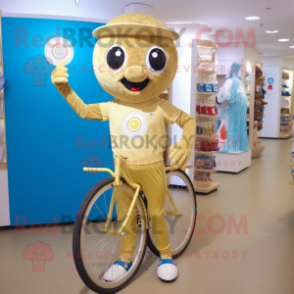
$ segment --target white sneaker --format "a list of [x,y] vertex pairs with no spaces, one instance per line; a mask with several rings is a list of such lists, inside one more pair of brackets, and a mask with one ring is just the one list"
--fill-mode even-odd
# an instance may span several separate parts
[[120,261],[117,261],[104,273],[103,280],[107,282],[112,282],[121,279],[127,272],[132,265],[132,261],[131,263],[124,262],[119,260]]
[[175,281],[178,276],[178,270],[175,262],[171,259],[161,259],[160,263],[157,270],[157,274],[160,280],[166,283],[170,283],[174,281]]

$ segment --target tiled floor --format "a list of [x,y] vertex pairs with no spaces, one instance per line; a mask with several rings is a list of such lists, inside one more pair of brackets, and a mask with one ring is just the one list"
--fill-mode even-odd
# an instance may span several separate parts
[[[145,259],[140,271],[130,285],[120,293],[153,293],[242,294],[287,294],[294,293],[294,186],[289,185],[290,171],[288,165],[292,139],[288,140],[262,140],[262,144],[266,146],[261,158],[253,159],[251,167],[237,175],[217,173],[214,177],[221,185],[218,191],[208,196],[198,196],[198,215],[202,217],[197,222],[197,228],[200,232],[194,236],[191,243],[183,257],[177,260],[180,273],[178,280],[172,284],[165,284],[159,281],[156,275],[158,260],[153,256]],[[66,294],[86,294],[91,292],[84,285],[77,273],[71,256],[72,246],[71,226],[59,228],[58,234],[47,234],[43,228],[38,236],[30,231],[26,234],[22,232],[18,234],[13,230],[0,231],[0,294],[45,294],[49,293]],[[33,271],[32,261],[24,259],[23,253],[27,246],[36,242],[37,240],[50,245],[55,255],[54,260],[46,262],[44,272]],[[240,220],[242,225],[238,234],[233,226],[234,222],[240,224]]]

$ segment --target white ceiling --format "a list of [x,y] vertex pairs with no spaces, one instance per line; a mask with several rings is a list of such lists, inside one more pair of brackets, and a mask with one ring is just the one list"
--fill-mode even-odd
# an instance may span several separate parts
[[[200,1],[190,0],[140,0],[137,2],[151,5],[154,9],[154,16],[165,22],[174,21],[189,21],[206,23],[215,30],[225,27],[231,30],[235,36],[236,28],[241,28],[246,36],[250,28],[254,28],[256,33],[257,51],[266,56],[294,56],[294,49],[290,49],[289,46],[294,44],[294,0],[204,0]],[[124,6],[133,2],[129,0],[80,0],[79,5],[75,5],[75,0],[0,0],[0,7],[4,16],[23,15],[35,15],[54,16],[58,18],[74,18],[87,19],[93,21],[106,21],[123,13]],[[254,15],[262,19],[253,22],[247,21],[243,18]],[[280,30],[278,34],[270,35],[265,33],[266,30],[273,30],[275,29]],[[289,38],[290,42],[281,43],[277,41],[277,37],[282,38]],[[190,25],[190,31],[194,28]],[[198,26],[194,26],[196,31]]]

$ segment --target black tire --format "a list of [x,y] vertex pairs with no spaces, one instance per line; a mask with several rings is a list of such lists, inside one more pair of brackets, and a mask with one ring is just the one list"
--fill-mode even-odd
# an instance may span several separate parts
[[[75,265],[80,277],[88,288],[97,293],[106,294],[110,294],[115,293],[121,290],[127,286],[131,281],[138,271],[142,262],[143,261],[147,246],[147,235],[143,246],[142,253],[138,260],[137,266],[130,277],[123,283],[116,287],[112,288],[105,288],[101,287],[94,282],[88,274],[84,266],[83,261],[81,257],[81,245],[80,241],[82,224],[85,213],[93,197],[104,187],[114,182],[114,178],[110,177],[102,180],[92,187],[83,200],[79,209],[76,219],[73,232],[73,253]],[[143,198],[142,194],[140,194],[139,198],[140,203],[146,207],[146,203]]]
[[[181,256],[188,246],[192,238],[194,230],[196,224],[197,208],[197,203],[196,196],[193,185],[190,179],[184,171],[180,169],[177,169],[176,172],[180,172],[187,180],[190,186],[192,191],[194,191],[194,194],[193,192],[195,207],[194,206],[195,215],[193,221],[191,225],[191,232],[189,237],[187,241],[181,250],[175,254],[172,254],[172,258],[175,259]],[[150,234],[150,230],[147,230],[147,243],[148,247],[156,256],[160,257],[160,254],[158,250],[153,242],[151,237]],[[173,172],[174,171],[167,171],[166,174]],[[148,218],[149,220],[151,219],[149,218]]]

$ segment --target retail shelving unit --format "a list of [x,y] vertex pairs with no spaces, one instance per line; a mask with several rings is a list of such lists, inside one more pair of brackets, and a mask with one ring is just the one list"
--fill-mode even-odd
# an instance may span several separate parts
[[[275,138],[286,139],[292,136],[293,122],[292,124],[293,106],[293,69],[285,67],[264,67],[263,70],[265,77],[265,81],[266,85],[265,88],[267,92],[265,96],[265,101],[270,102],[266,106],[264,112],[264,119],[263,128],[260,134],[261,137],[270,138]],[[287,73],[289,78],[283,80],[283,73]],[[283,96],[281,92],[288,92],[288,96]],[[284,88],[283,83],[287,85],[290,88]],[[288,128],[283,130],[283,126],[288,125]]]
[[[241,78],[245,87],[246,91],[247,101],[247,105],[249,109],[249,114],[247,114],[248,130],[249,142],[249,146],[251,150],[253,146],[254,132],[254,111],[255,89],[255,70],[251,70],[254,69],[256,64],[254,60],[249,60],[243,59],[242,62],[242,68],[246,68],[246,71],[242,70],[241,74]],[[251,74],[251,78],[250,83],[246,83],[246,73],[247,73],[250,72]]]
[[[196,48],[193,50],[196,50],[196,60],[197,68],[195,85],[197,88],[197,82],[201,79],[208,79],[217,80],[217,73],[216,69],[217,63],[217,45],[214,43],[209,41],[205,41],[205,46],[199,45],[196,39]],[[196,180],[194,176],[194,188],[196,192],[207,194],[217,189],[221,185],[215,182],[211,179],[204,181]],[[199,55],[199,47],[203,47],[210,48],[214,53],[214,57],[213,66],[205,65],[201,66],[199,63],[198,53]],[[215,104],[215,96],[219,93],[211,92],[198,92],[196,89],[196,100],[199,104],[199,100],[206,101],[210,103]],[[195,116],[197,127],[202,120],[206,124],[210,121],[212,121],[215,127],[215,120],[218,115],[212,115],[198,114],[195,108]],[[202,140],[203,141],[208,141],[211,145],[211,141],[215,140],[216,136],[215,132],[211,134],[196,134],[196,141]],[[201,173],[206,173],[210,175],[215,172],[217,172],[217,169],[211,169],[197,168],[194,163],[194,175]],[[198,151],[195,149],[194,159],[199,155],[203,155],[212,156],[217,152],[211,151]]]
[[[7,170],[6,140],[5,116],[4,92],[4,87],[0,92],[0,170]],[[4,76],[3,65],[3,60],[2,39],[2,13],[0,10],[0,61],[0,70],[3,76]]]
[[[292,136],[292,116],[293,102],[292,98],[293,86],[293,71],[289,68],[282,67],[281,91],[280,94],[281,99],[281,103],[280,105],[281,109],[280,114],[280,128],[279,137],[282,138],[288,138]],[[287,85],[288,88],[284,88],[282,84]],[[284,96],[283,93],[286,93],[290,95],[288,96]],[[288,105],[285,104],[287,103]]]
[[257,66],[262,69],[264,65],[260,62],[255,60],[243,60],[244,66],[246,63],[246,66],[247,70],[251,70],[251,83],[246,85],[246,90],[249,109],[249,115],[247,115],[247,119],[249,122],[249,128],[248,126],[249,134],[249,147],[251,150],[251,157],[254,158],[260,157],[265,147],[265,146],[258,145],[258,138],[260,133],[254,125],[255,124],[254,120],[255,100],[255,91],[256,87],[255,82],[255,70],[256,66]]

